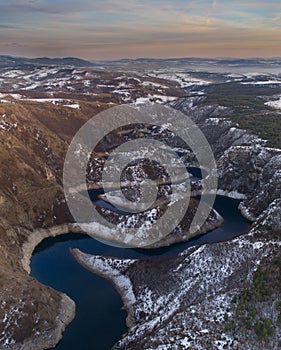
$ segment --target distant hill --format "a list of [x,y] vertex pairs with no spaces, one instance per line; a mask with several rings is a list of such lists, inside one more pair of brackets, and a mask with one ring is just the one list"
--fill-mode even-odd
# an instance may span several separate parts
[[281,67],[281,58],[278,57],[265,59],[261,58],[216,58],[199,58],[193,57],[171,58],[149,58],[142,57],[135,59],[126,58],[114,60],[104,60],[90,61],[74,57],[53,58],[47,57],[30,58],[24,57],[18,57],[6,55],[0,55],[0,68],[23,66],[28,67],[36,65],[45,65],[49,66],[53,65],[58,66],[90,67],[99,66],[111,66],[132,68],[136,66],[140,67],[140,65],[147,66],[155,65],[155,67],[166,65],[180,66],[185,65],[192,65],[208,64],[219,65],[227,67],[239,66],[244,67]]
[[1,68],[8,67],[14,67],[20,65],[50,65],[69,66],[84,67],[88,67],[95,66],[96,64],[89,61],[78,58],[73,57],[57,58],[52,58],[44,57],[34,58],[16,57],[4,55],[0,55],[0,66]]

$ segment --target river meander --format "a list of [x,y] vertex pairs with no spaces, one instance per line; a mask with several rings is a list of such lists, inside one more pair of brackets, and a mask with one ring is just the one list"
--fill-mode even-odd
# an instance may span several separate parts
[[62,350],[109,350],[127,329],[125,324],[126,314],[122,309],[122,300],[110,282],[89,272],[78,264],[70,253],[70,248],[78,248],[87,253],[99,255],[129,258],[138,258],[148,256],[153,257],[176,254],[191,246],[217,242],[223,240],[227,240],[240,234],[248,229],[250,224],[241,214],[238,208],[239,201],[225,197],[217,196],[214,207],[224,217],[224,225],[210,232],[184,243],[175,244],[170,247],[150,250],[138,249],[123,249],[106,245],[85,235],[70,234],[46,239],[39,244],[33,254],[31,261],[31,275],[38,279],[41,283],[48,285],[59,291],[64,292],[76,302],[76,316],[73,322],[66,329],[62,340],[55,349]]

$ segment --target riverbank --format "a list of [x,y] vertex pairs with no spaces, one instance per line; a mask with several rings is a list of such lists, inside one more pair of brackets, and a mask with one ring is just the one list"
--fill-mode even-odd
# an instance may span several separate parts
[[[156,262],[151,259],[140,260],[123,259],[87,254],[76,248],[72,253],[80,264],[89,270],[108,279],[121,294],[122,299],[126,302],[125,294],[131,291],[129,302],[124,305],[130,316],[129,322],[131,326],[127,334],[116,343],[113,349],[118,350],[126,349],[130,350],[148,348],[155,349],[161,346],[168,348],[180,348],[184,342],[189,347],[198,349],[215,348],[218,343],[223,348],[244,348],[248,350],[255,348],[259,349],[261,344],[260,340],[252,327],[245,334],[245,322],[242,314],[238,313],[237,309],[247,313],[254,323],[260,321],[260,312],[267,317],[269,323],[275,330],[266,346],[271,349],[277,349],[280,339],[281,329],[277,319],[279,310],[271,298],[263,300],[256,299],[253,289],[253,296],[246,295],[257,314],[252,313],[247,304],[243,305],[238,301],[244,296],[243,291],[253,288],[253,280],[256,285],[259,281],[254,278],[257,270],[262,271],[270,265],[272,259],[280,259],[280,242],[277,235],[280,230],[280,210],[281,200],[272,203],[257,219],[247,234],[238,237],[224,242],[193,247],[185,250],[173,257],[161,259]],[[271,290],[270,294],[275,301],[278,296],[278,291]],[[267,293],[263,285],[258,285],[261,293]],[[268,227],[272,231],[272,235],[267,233]],[[267,278],[272,279],[270,269]]]
[[[61,290],[61,284],[59,287],[55,284],[50,283],[53,275],[56,275],[57,271],[61,267],[53,265],[49,267],[51,275],[44,278],[46,267],[48,263],[51,252],[54,252],[54,259],[58,256],[68,260],[68,252],[69,248],[74,248],[81,247],[80,250],[85,250],[97,255],[112,256],[119,256],[119,261],[126,259],[132,260],[153,256],[157,257],[162,255],[164,260],[167,255],[176,255],[181,251],[186,250],[190,244],[204,244],[204,238],[208,243],[208,237],[214,239],[218,230],[218,240],[222,239],[221,232],[226,231],[231,232],[231,226],[233,231],[236,235],[245,230],[247,221],[237,218],[237,214],[242,218],[238,209],[234,210],[238,205],[238,201],[219,196],[215,203],[215,207],[220,213],[223,208],[225,210],[224,214],[226,221],[222,226],[205,235],[200,235],[194,240],[179,244],[173,245],[166,249],[162,248],[156,250],[150,249],[137,251],[129,249],[124,249],[108,246],[103,246],[102,243],[92,239],[82,239],[85,243],[81,245],[78,238],[77,244],[73,241],[73,244],[61,243],[63,239],[57,241],[58,245],[58,249],[48,249],[50,242],[46,245],[47,249],[46,255],[42,252],[41,264],[43,269],[40,275],[36,274],[35,277],[40,281],[51,286],[57,290]],[[134,316],[129,310],[133,302],[131,296],[133,295],[130,291],[129,284],[124,280],[120,274],[116,273],[113,280],[107,276],[107,272],[95,270],[96,274],[112,282],[115,288],[122,297],[124,308],[127,313],[126,323],[129,328],[134,324]],[[62,225],[52,230],[40,230],[40,240],[44,240],[47,237],[58,237],[71,231],[71,225]],[[91,295],[95,295],[95,290],[101,290],[104,295],[108,294],[107,290],[103,291],[102,286],[98,286],[101,281],[97,280],[94,290],[89,289],[89,294],[91,290]],[[87,300],[87,296],[76,296],[76,301],[83,299]],[[61,274],[56,277],[53,277],[55,281],[65,278]],[[241,228],[237,227],[232,227],[232,221],[238,226],[238,222],[241,221]],[[80,323],[77,326],[71,325],[71,332],[73,335],[75,327],[79,327]],[[36,261],[40,261],[39,257],[41,253],[36,253]],[[29,243],[29,255],[32,250],[32,245]],[[89,323],[93,324],[94,320],[88,320]],[[37,236],[36,242],[39,243],[39,236]],[[231,215],[233,217],[231,222],[229,217]],[[74,239],[76,234],[69,238]],[[72,272],[73,278],[77,280],[75,276]],[[79,282],[79,285],[83,285],[83,282]],[[68,349],[68,347],[62,347],[62,349]],[[100,329],[97,334],[103,331]],[[225,239],[231,239],[226,236]],[[75,266],[71,267],[72,271]],[[228,212],[225,211],[228,207]],[[79,271],[79,276],[82,274]],[[104,320],[105,323],[109,321]],[[65,336],[69,337],[69,334]]]
[[[88,234],[101,239],[105,238],[104,237],[103,233],[98,231],[99,230],[93,231],[96,228],[95,223],[91,224],[85,224],[67,223],[60,225],[55,226],[45,229],[41,229],[35,230],[29,234],[27,240],[23,243],[22,248],[22,257],[21,262],[24,269],[29,275],[30,271],[30,260],[33,252],[37,245],[45,239],[51,237],[56,237],[64,234],[73,233],[84,234]],[[201,235],[214,229],[222,225],[223,223],[223,218],[217,211],[213,209],[212,212],[213,215],[210,221],[206,220],[206,221],[199,230],[194,233],[190,234],[179,234],[181,233],[170,234],[159,241],[144,248],[151,249],[164,247],[169,246],[176,243],[185,242],[197,236]],[[114,235],[109,238],[114,242]],[[234,197],[229,196],[230,199]]]

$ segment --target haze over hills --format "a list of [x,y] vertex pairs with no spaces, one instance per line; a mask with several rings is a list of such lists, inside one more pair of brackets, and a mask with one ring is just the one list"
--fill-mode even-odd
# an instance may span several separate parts
[[250,67],[271,68],[276,68],[281,66],[281,57],[263,58],[259,57],[255,58],[218,58],[183,57],[167,58],[148,58],[150,57],[143,58],[129,59],[105,60],[87,60],[75,57],[56,57],[52,58],[48,57],[36,57],[30,58],[5,55],[0,55],[0,67],[11,67],[19,65],[29,65],[27,64],[42,65],[72,66],[81,67],[93,67],[97,65],[104,65],[108,66],[121,65],[121,66],[141,64],[146,65],[159,63],[159,64],[163,65],[167,64],[172,66],[177,65],[184,67],[185,64],[190,65],[196,64],[200,70],[200,65],[209,64],[218,65],[222,67],[229,67],[230,70],[234,65],[236,68],[245,66],[249,69]]
[[6,55],[1,55],[0,58],[0,67],[13,67],[19,65],[26,65],[30,64],[37,65],[47,65],[66,66],[71,65],[69,66],[84,67],[90,67],[95,65],[95,64],[89,61],[78,58],[73,57],[55,58],[42,57],[34,58],[18,57]]

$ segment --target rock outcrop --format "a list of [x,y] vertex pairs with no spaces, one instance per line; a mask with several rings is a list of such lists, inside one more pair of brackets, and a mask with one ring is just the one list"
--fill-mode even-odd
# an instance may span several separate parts
[[[200,98],[181,99],[172,103],[174,107],[178,108],[198,122],[211,145],[217,160],[219,179],[219,192],[229,196],[243,199],[240,205],[242,213],[254,223],[249,233],[229,241],[188,249],[175,257],[148,260],[124,260],[87,255],[77,250],[73,252],[78,262],[93,272],[99,274],[112,281],[121,294],[130,286],[130,303],[125,303],[128,314],[127,324],[130,328],[127,334],[115,345],[113,349],[177,349],[181,348],[204,349],[265,349],[279,349],[281,345],[280,305],[281,295],[280,283],[281,273],[280,255],[281,227],[281,204],[280,195],[281,175],[280,150],[266,147],[266,142],[240,128],[227,119],[222,118],[224,109],[213,106],[199,106],[204,99]],[[117,273],[119,278],[114,278]]]
[[238,125],[229,120],[227,116],[231,114],[231,110],[227,108],[218,108],[218,106],[209,106],[202,105],[202,96],[196,99],[192,98],[182,98],[170,104],[180,110],[196,121],[205,135],[211,146],[217,161],[219,180],[219,193],[239,198],[244,198],[240,206],[243,215],[253,222],[274,200],[280,198],[281,194],[281,178],[280,174],[281,164],[281,150],[267,147],[265,141],[245,130],[240,129]]
[[[221,348],[242,349],[276,349],[280,347],[281,326],[278,320],[280,310],[277,302],[280,298],[280,288],[278,291],[278,280],[269,292],[264,291],[265,286],[257,283],[256,272],[259,268],[264,274],[268,273],[264,267],[276,260],[276,278],[281,275],[280,257],[281,219],[281,200],[276,200],[261,214],[248,234],[227,242],[206,245],[187,249],[176,257],[140,260],[125,260],[88,255],[77,250],[73,252],[78,262],[91,271],[111,280],[121,294],[128,314],[127,323],[129,331],[123,339],[116,343],[113,349],[177,349],[181,348],[212,349]],[[269,339],[260,337],[256,326],[261,319],[265,319],[273,330]],[[254,294],[249,296],[249,307],[243,303],[243,291],[250,290],[253,286],[260,289],[259,297],[250,299]],[[129,302],[125,297],[130,289]],[[248,324],[243,318],[248,317]],[[251,314],[253,308],[255,313]]]

